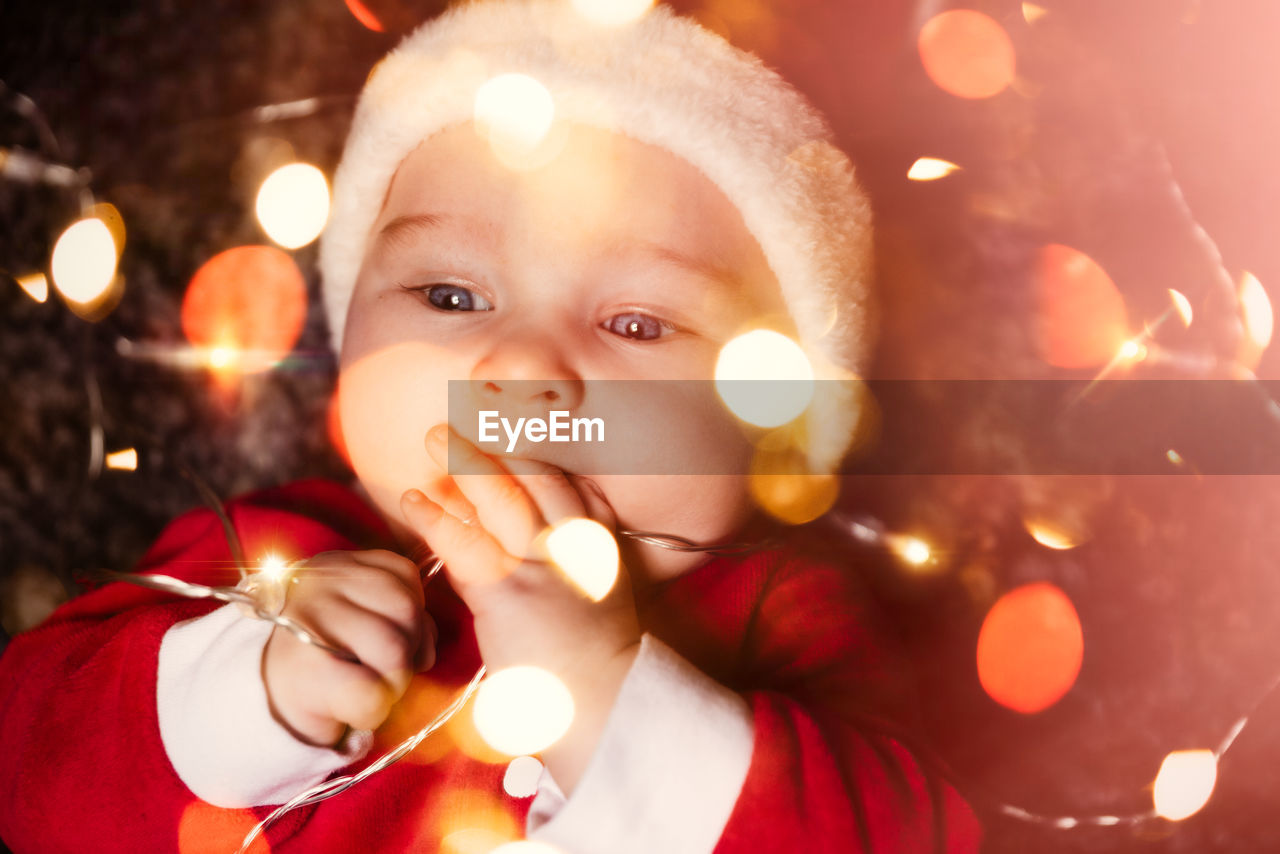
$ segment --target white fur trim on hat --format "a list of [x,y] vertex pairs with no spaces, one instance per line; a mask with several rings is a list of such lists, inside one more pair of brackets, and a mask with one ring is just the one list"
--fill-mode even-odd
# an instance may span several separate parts
[[[334,184],[332,212],[319,249],[325,301],[334,349],[340,353],[347,309],[381,203],[400,162],[429,135],[472,118],[476,89],[499,73],[523,73],[537,79],[552,94],[556,118],[612,131],[668,150],[697,167],[736,205],[776,276],[803,343],[814,356],[819,379],[837,375],[837,368],[862,373],[873,343],[872,258],[869,203],[855,182],[852,164],[834,144],[825,120],[788,84],[756,58],[661,5],[631,23],[611,27],[587,20],[566,0],[481,0],[453,7],[411,34],[378,65],[361,96]],[[857,412],[836,412],[835,401],[811,407],[807,423],[811,463],[830,471],[843,453]]]

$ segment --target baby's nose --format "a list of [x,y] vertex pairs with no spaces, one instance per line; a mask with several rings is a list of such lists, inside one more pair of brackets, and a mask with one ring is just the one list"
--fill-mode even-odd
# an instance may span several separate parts
[[471,373],[472,392],[489,407],[523,410],[527,408],[572,410],[581,404],[584,391],[584,381],[577,371],[570,366],[559,349],[544,340],[531,340],[524,336],[509,338],[497,345],[482,359],[477,362]]

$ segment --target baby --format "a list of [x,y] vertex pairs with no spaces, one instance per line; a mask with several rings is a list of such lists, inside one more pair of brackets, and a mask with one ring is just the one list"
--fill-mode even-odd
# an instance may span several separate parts
[[[250,559],[267,550],[296,561],[282,613],[351,655],[345,660],[236,610],[113,584],[71,603],[39,630],[15,641],[4,658],[3,769],[24,791],[0,809],[0,835],[18,850],[230,850],[268,808],[336,773],[363,767],[437,713],[477,669],[533,665],[558,677],[574,700],[572,726],[544,752],[536,797],[503,789],[506,759],[469,744],[461,723],[435,734],[422,750],[336,798],[289,814],[265,833],[271,851],[486,850],[524,836],[563,852],[976,850],[978,832],[964,803],[904,746],[890,721],[901,699],[853,569],[816,557],[801,531],[767,542],[744,477],[754,445],[726,412],[710,381],[722,346],[744,330],[768,326],[800,339],[822,372],[863,367],[868,349],[869,209],[820,117],[775,74],[691,22],[660,7],[627,24],[594,23],[566,3],[505,0],[456,7],[409,38],[372,73],[348,139],[321,254],[325,299],[341,365],[339,410],[359,492],[313,479],[233,501],[230,515]],[[672,550],[621,537],[622,571],[598,602],[543,558],[537,544],[549,524],[587,516],[614,530],[656,531],[704,544],[761,541],[745,555]],[[576,443],[485,446],[476,434],[476,411],[522,416],[602,411],[608,381],[691,380],[646,385],[621,414],[628,426],[604,451]],[[210,512],[194,512],[171,524],[138,569],[226,584],[227,545]],[[838,464],[854,415],[837,395],[819,395],[807,413],[804,454],[818,470]],[[535,129],[503,127],[475,104],[507,83],[520,95],[513,108],[549,107]],[[446,572],[424,587],[415,557],[431,550]]]

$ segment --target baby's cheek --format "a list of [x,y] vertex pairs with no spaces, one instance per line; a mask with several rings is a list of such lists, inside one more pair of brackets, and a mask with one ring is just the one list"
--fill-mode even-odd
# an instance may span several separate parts
[[447,379],[441,377],[433,367],[440,365],[438,349],[422,343],[408,342],[381,349],[352,361],[344,367],[338,382],[338,399],[342,431],[353,467],[364,486],[384,509],[398,507],[399,495],[408,488],[421,487],[434,467],[425,451],[424,436],[430,427],[447,419]]

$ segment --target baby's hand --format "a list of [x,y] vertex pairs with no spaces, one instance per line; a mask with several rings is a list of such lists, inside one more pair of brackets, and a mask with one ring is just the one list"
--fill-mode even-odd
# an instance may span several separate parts
[[417,567],[409,559],[388,550],[324,552],[294,570],[283,614],[321,636],[328,644],[352,652],[361,663],[344,662],[327,652],[299,641],[292,633],[277,628],[266,643],[261,670],[273,712],[299,739],[315,745],[334,746],[349,726],[358,729],[377,729],[407,688],[414,673],[428,669],[435,663],[436,624],[427,613]]
[[400,502],[406,519],[443,561],[455,588],[474,615],[474,627],[483,660],[491,670],[519,664],[540,666],[562,679],[580,704],[602,684],[601,676],[629,661],[641,639],[632,592],[625,570],[620,569],[615,586],[601,602],[593,601],[558,569],[530,553],[535,538],[550,524],[569,517],[594,516],[612,528],[612,515],[603,497],[579,488],[555,467],[524,460],[506,460],[506,467],[442,424],[427,433],[427,450],[444,471],[450,458],[466,473],[447,478],[423,492],[408,489]]

